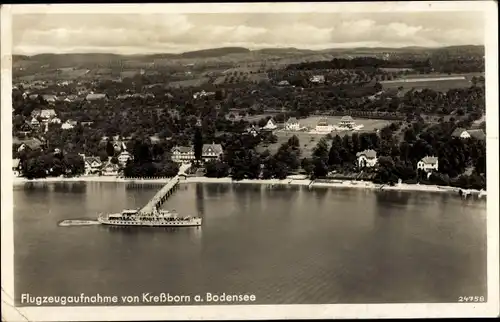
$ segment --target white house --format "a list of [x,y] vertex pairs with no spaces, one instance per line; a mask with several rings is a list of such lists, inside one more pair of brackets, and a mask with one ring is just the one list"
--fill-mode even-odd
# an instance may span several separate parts
[[85,100],[90,101],[94,101],[105,100],[109,99],[109,96],[107,94],[97,93],[90,93],[92,94],[88,94],[85,98]]
[[369,167],[374,167],[377,163],[378,162],[377,155],[376,151],[372,150],[373,149],[370,149],[359,152],[356,155],[358,161],[358,165],[360,168]]
[[417,163],[417,168],[426,172],[430,172],[434,170],[437,171],[438,169],[438,158],[433,156],[427,156],[423,158]]
[[61,129],[66,130],[72,129],[74,128],[76,124],[75,123],[77,122],[68,120],[61,125]]
[[289,131],[299,131],[300,129],[300,124],[296,118],[294,117],[290,117],[286,123],[285,125],[285,129]]
[[54,109],[42,109],[39,116],[44,119],[50,119],[56,117],[57,115]]
[[315,75],[310,78],[310,82],[315,83],[321,83],[321,84],[325,82],[325,76],[323,75]]
[[269,119],[267,123],[263,128],[265,130],[274,130],[278,127],[277,126],[274,122],[272,118],[270,119]]
[[125,166],[127,164],[128,160],[132,160],[133,158],[133,157],[129,152],[124,150],[119,154],[117,158],[119,163],[121,166]]

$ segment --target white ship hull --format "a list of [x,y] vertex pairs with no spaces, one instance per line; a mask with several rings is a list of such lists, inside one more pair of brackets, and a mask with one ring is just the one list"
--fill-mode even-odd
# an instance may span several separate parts
[[181,218],[177,218],[163,215],[147,217],[137,217],[133,215],[126,217],[119,216],[119,213],[114,215],[102,215],[98,216],[98,222],[105,225],[122,226],[134,226],[157,227],[186,227],[201,226],[202,222],[202,218],[197,217]]

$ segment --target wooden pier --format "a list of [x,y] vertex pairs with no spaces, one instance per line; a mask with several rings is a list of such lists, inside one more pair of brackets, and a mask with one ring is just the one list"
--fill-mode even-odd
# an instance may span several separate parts
[[182,165],[179,170],[178,175],[171,179],[155,194],[153,198],[149,200],[147,204],[141,208],[139,212],[145,214],[150,214],[156,212],[161,206],[173,193],[179,186],[180,179],[180,175],[185,173],[185,172],[191,165]]

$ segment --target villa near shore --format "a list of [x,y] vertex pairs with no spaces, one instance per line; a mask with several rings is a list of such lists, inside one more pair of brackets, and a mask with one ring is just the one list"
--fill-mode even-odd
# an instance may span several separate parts
[[361,168],[369,167],[373,167],[377,165],[378,160],[376,151],[371,149],[370,149],[359,152],[356,155],[358,162],[358,166]]
[[434,156],[427,156],[423,158],[417,163],[417,169],[425,171],[425,172],[438,171],[438,158]]
[[[171,152],[172,154],[172,161],[179,163],[189,163],[195,160],[194,147],[192,146],[177,146],[172,148]],[[202,159],[205,163],[213,160],[217,160],[221,158],[223,154],[223,149],[221,144],[204,144],[202,148]]]

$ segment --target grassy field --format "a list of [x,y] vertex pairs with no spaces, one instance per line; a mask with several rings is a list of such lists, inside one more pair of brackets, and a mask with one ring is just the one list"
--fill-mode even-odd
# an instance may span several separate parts
[[464,88],[472,86],[471,80],[473,76],[484,76],[484,73],[469,73],[467,74],[433,74],[413,75],[409,75],[397,80],[385,81],[380,82],[384,89],[395,89],[402,86],[404,91],[408,91],[412,89],[422,89],[427,88],[439,91],[446,91],[453,88]]
[[201,86],[207,83],[209,79],[210,78],[204,77],[201,78],[186,80],[170,82],[168,83],[168,87],[174,88],[191,87],[191,86],[196,87]]
[[[320,139],[327,136],[322,134],[311,134],[306,131],[296,132],[282,130],[278,130],[273,133],[278,137],[278,142],[267,146],[261,144],[256,151],[262,152],[268,149],[271,153],[275,153],[281,145],[294,135],[298,137],[300,142],[302,153],[302,157],[310,157],[314,148]],[[371,132],[381,128],[393,122],[392,121],[368,119],[355,119],[356,124],[363,124],[364,128],[356,133],[362,133]],[[321,117],[310,117],[306,119],[300,119],[299,122],[301,126],[305,126],[310,128],[314,128]],[[328,116],[329,124],[336,124],[340,121],[341,117]],[[349,135],[353,133],[348,131],[336,132],[332,132],[332,136],[338,135],[340,136]],[[263,117],[261,114],[259,118]]]
[[261,153],[267,149],[273,154],[277,152],[278,148],[290,138],[294,135],[299,138],[300,146],[302,153],[301,158],[310,157],[314,148],[320,139],[327,135],[310,134],[306,132],[296,132],[282,131],[278,131],[274,133],[278,138],[278,143],[270,144],[266,147],[265,145],[261,144],[256,150]]

